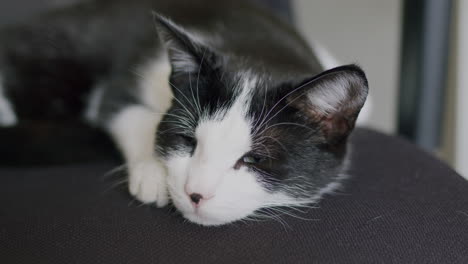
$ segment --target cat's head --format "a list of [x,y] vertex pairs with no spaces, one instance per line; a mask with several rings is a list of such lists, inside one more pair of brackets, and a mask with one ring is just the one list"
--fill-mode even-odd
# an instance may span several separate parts
[[267,66],[255,67],[245,59],[222,53],[201,42],[178,26],[164,18],[156,17],[160,36],[165,42],[172,68],[170,81],[174,95],[174,101],[159,127],[157,141],[159,152],[165,161],[168,172],[168,186],[173,203],[184,216],[193,222],[205,225],[220,225],[254,215],[259,209],[280,206],[299,206],[314,202],[335,183],[342,172],[346,155],[347,138],[354,127],[357,116],[366,99],[368,88],[366,77],[362,70],[354,65],[343,66],[309,77],[294,76],[282,79],[271,75]]

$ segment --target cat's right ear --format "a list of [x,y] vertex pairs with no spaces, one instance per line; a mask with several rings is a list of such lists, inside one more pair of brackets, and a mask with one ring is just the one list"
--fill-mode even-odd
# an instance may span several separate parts
[[160,38],[164,44],[168,52],[169,59],[172,67],[172,71],[173,75],[192,73],[198,72],[202,65],[214,59],[214,53],[204,44],[200,38],[189,32],[169,19],[157,13],[153,12],[155,24]]

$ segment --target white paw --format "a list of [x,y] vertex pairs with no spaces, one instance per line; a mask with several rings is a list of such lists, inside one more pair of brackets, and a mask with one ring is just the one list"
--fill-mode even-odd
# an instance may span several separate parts
[[156,160],[148,160],[130,166],[129,185],[129,189],[130,193],[143,203],[155,203],[159,207],[163,207],[168,204],[169,198],[166,180],[166,171],[164,165],[160,162]]

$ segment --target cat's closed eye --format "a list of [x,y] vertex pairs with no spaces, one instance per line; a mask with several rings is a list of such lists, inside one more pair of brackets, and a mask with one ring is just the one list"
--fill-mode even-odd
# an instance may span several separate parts
[[263,157],[256,155],[252,153],[247,153],[239,159],[236,163],[234,167],[236,170],[241,168],[242,166],[253,167],[259,164],[265,160]]
[[191,146],[195,147],[197,143],[196,139],[195,137],[184,134],[178,134],[179,137],[186,143]]

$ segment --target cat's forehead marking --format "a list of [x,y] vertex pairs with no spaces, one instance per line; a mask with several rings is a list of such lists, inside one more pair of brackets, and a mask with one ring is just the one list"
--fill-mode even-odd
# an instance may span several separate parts
[[196,135],[198,143],[199,153],[204,156],[204,159],[217,160],[217,164],[230,164],[236,161],[242,155],[249,151],[251,147],[251,123],[247,114],[251,101],[252,91],[257,84],[257,77],[247,74],[239,81],[238,90],[238,95],[231,107],[223,110],[222,118],[208,118],[201,121],[196,130]]

